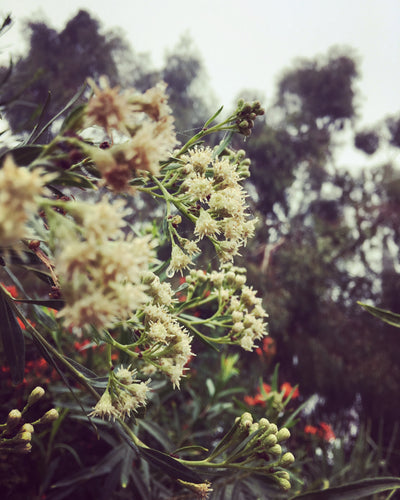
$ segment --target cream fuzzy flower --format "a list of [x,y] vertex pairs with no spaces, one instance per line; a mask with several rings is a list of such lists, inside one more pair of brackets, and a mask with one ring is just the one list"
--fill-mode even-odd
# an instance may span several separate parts
[[14,245],[17,241],[25,237],[29,237],[26,226],[30,213],[36,210],[36,206],[35,197],[39,195],[43,192],[43,188],[46,178],[42,176],[42,171],[38,169],[31,171],[24,167],[20,167],[16,165],[11,155],[7,155],[5,159],[2,168],[0,168],[0,246],[6,247]]

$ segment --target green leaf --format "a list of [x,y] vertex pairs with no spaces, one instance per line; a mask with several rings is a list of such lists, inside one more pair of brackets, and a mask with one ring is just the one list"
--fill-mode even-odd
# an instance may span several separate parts
[[63,132],[67,130],[75,130],[81,126],[82,124],[83,113],[85,106],[84,104],[81,104],[71,111],[71,112],[65,119],[61,127],[60,131]]
[[367,496],[386,491],[400,488],[400,478],[392,477],[385,477],[381,478],[369,478],[337,487],[329,488],[324,490],[306,493],[292,497],[291,500],[297,499],[308,500],[359,500]]
[[222,112],[223,108],[223,106],[221,106],[211,118],[206,121],[203,127],[203,129],[208,127],[217,117]]
[[234,135],[234,133],[233,131],[229,131],[225,136],[224,138],[220,143],[215,150],[213,154],[214,158],[217,158],[225,149],[231,142]]
[[183,452],[192,451],[199,451],[208,453],[206,452],[210,451],[206,448],[202,446],[198,445],[188,445],[190,446],[185,446],[174,450],[174,454],[183,453]]
[[63,308],[65,304],[66,303],[62,300],[56,299],[15,299],[16,302],[18,302],[37,305],[43,306],[58,310]]
[[157,450],[149,448],[138,447],[140,454],[149,462],[160,469],[167,474],[176,479],[180,479],[188,482],[197,483],[203,483],[204,481],[198,474],[182,464],[177,460],[166,454]]
[[123,459],[126,453],[126,449],[124,445],[119,445],[118,447],[112,450],[98,463],[93,466],[88,467],[66,479],[60,481],[53,485],[52,488],[63,488],[81,483],[100,476],[105,476],[111,472],[117,463],[118,464]]
[[76,173],[68,172],[64,172],[52,182],[56,183],[54,184],[73,187],[96,189],[93,183],[84,176]]
[[[41,153],[43,149],[43,146],[35,145],[26,146],[18,147],[6,153],[7,154],[12,154],[13,158],[17,165],[21,165],[26,166],[33,162]],[[4,154],[2,158],[5,156]]]
[[172,451],[173,445],[168,439],[166,435],[165,430],[160,427],[159,425],[154,422],[143,420],[138,421],[140,427],[141,427],[146,431],[163,446],[164,449],[168,452]]
[[[28,139],[27,142],[36,142],[51,125],[69,109],[71,109],[83,94],[86,88],[86,84],[85,83],[69,101],[64,108],[51,119],[40,131],[34,138],[34,136],[38,126],[35,127]],[[40,119],[39,122],[40,124]]]
[[358,302],[358,304],[371,314],[377,317],[383,321],[391,325],[396,327],[400,327],[400,314],[397,314],[390,311],[378,308],[377,307]]
[[24,377],[25,357],[25,345],[24,336],[13,311],[9,304],[4,292],[0,289],[0,335],[6,360],[10,368],[11,379],[14,384],[18,384],[22,382]]

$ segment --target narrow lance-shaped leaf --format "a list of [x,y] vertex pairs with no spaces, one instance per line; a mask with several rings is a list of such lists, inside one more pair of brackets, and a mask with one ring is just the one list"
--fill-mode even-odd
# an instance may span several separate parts
[[24,336],[21,328],[12,309],[9,304],[4,292],[0,289],[0,335],[6,360],[10,368],[11,379],[14,384],[18,384],[21,383],[24,377],[25,357],[25,345]]
[[396,327],[400,327],[400,314],[393,313],[393,312],[373,306],[359,302],[357,303],[363,307],[363,308],[371,314],[375,316],[385,322],[391,325]]
[[196,483],[201,483],[205,481],[195,472],[182,464],[177,460],[166,454],[154,449],[141,447],[138,447],[139,453],[149,462],[163,471],[176,479],[181,479],[185,481]]

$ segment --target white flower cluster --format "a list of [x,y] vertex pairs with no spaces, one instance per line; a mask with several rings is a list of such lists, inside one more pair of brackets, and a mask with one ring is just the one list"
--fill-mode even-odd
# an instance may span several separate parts
[[107,80],[103,78],[100,83],[101,87],[97,87],[93,81],[89,81],[94,91],[94,95],[86,107],[84,125],[100,125],[109,135],[111,130],[115,129],[125,134],[126,140],[107,149],[100,149],[86,145],[84,149],[93,160],[101,174],[107,186],[116,191],[130,191],[129,181],[133,178],[148,173],[159,175],[159,162],[166,159],[177,144],[170,107],[167,105],[166,83],[160,83],[143,94],[134,89],[126,90],[122,95],[117,88],[110,88]]
[[250,287],[243,285],[240,289],[240,296],[232,295],[229,302],[227,313],[232,315],[233,325],[231,330],[231,334],[233,338],[238,340],[242,348],[251,352],[255,346],[255,341],[262,339],[267,334],[264,318],[268,316],[263,307],[261,298],[256,297],[256,292]]
[[149,304],[144,308],[147,339],[149,345],[152,352],[152,362],[157,365],[158,369],[162,371],[168,375],[174,387],[179,387],[180,380],[183,375],[186,365],[193,354],[191,351],[191,343],[192,339],[188,333],[168,311],[166,307],[161,305]]
[[153,245],[149,237],[140,237],[126,236],[122,230],[125,225],[124,218],[130,211],[122,200],[116,200],[112,206],[105,198],[97,203],[68,202],[68,212],[72,220],[49,211],[48,216],[54,247],[54,263],[61,287],[62,296],[66,303],[60,314],[67,327],[87,327],[91,325],[97,328],[109,328],[119,321],[123,321],[133,316],[136,310],[148,301],[145,285],[141,283],[140,276],[154,259]]
[[[255,219],[251,219],[247,209],[245,192],[240,184],[243,174],[239,158],[235,155],[225,156],[221,158],[214,158],[213,151],[208,147],[195,147],[180,158],[183,164],[182,169],[185,179],[179,188],[177,195],[179,202],[185,204],[195,219],[194,233],[198,241],[205,237],[210,238],[214,244],[221,262],[230,262],[239,252],[240,247],[246,244],[248,238],[254,235],[255,225]],[[191,262],[191,256],[188,252],[174,246],[170,266],[172,272],[179,271],[189,266]]]
[[43,188],[46,178],[42,176],[43,172],[39,169],[31,171],[24,167],[20,167],[16,165],[11,155],[5,158],[2,168],[0,168],[0,246],[5,247],[12,246],[19,240],[25,237],[30,237],[26,225],[30,212],[36,209],[35,197],[39,195],[43,192]]
[[95,417],[106,418],[110,420],[117,418],[125,419],[137,410],[140,406],[144,406],[146,402],[150,379],[145,382],[140,382],[139,380],[135,380],[136,372],[129,367],[125,368],[121,366],[110,375],[109,387],[106,390],[89,415]]

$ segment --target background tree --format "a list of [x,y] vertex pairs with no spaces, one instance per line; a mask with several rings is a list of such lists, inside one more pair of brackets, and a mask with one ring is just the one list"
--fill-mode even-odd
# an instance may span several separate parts
[[[386,308],[399,311],[398,296],[398,223],[399,193],[394,165],[383,165],[354,172],[335,166],[335,146],[343,131],[354,136],[356,145],[370,155],[378,150],[381,133],[375,127],[364,133],[356,132],[355,82],[358,76],[356,60],[347,49],[345,54],[335,49],[322,58],[298,62],[296,66],[284,72],[278,84],[276,103],[269,113],[265,124],[256,128],[247,149],[252,161],[251,190],[256,193],[254,205],[262,218],[252,253],[253,280],[264,290],[266,305],[270,313],[270,332],[278,342],[277,358],[286,379],[299,383],[303,395],[309,395],[316,392],[325,399],[324,411],[337,413],[352,405],[360,393],[363,406],[362,415],[376,420],[384,416],[389,428],[397,419],[400,407],[393,399],[393,391],[400,392],[398,361],[400,350],[397,331],[374,320],[357,305],[357,301],[372,301]],[[390,131],[391,143],[396,145],[397,119],[392,117],[384,123]]]
[[[186,38],[166,57],[165,66],[160,70],[152,69],[148,56],[135,53],[123,36],[113,31],[104,31],[99,21],[86,11],[80,10],[59,32],[42,21],[28,22],[26,34],[29,42],[29,51],[16,62],[11,75],[2,90],[3,100],[12,100],[5,114],[14,134],[31,131],[39,120],[44,124],[62,109],[90,76],[96,80],[102,75],[107,75],[111,85],[133,86],[141,90],[145,90],[161,79],[169,85],[170,101],[177,118],[176,127],[178,131],[197,126],[208,116],[208,109],[203,95],[206,85],[196,87],[196,82],[204,72],[202,61]],[[6,75],[9,67],[1,67],[0,75]],[[37,102],[42,103],[39,108]]]

